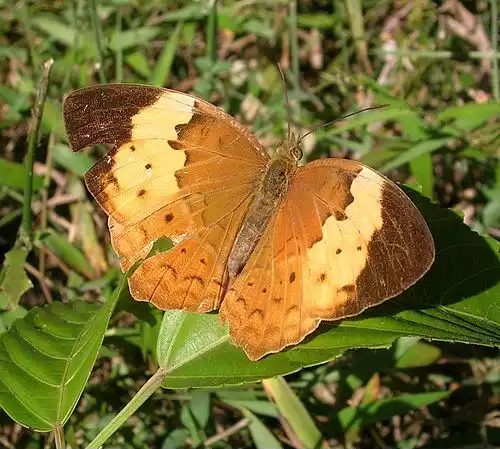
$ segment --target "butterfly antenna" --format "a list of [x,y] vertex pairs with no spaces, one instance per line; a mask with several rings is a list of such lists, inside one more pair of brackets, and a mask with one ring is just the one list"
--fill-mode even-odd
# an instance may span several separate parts
[[386,104],[383,104],[381,105],[377,105],[360,109],[360,110],[344,115],[328,122],[320,125],[303,135],[299,138],[298,143],[300,143],[304,138],[322,128],[327,127],[337,122],[358,114],[371,110],[375,110],[384,108],[390,105]]
[[287,136],[287,140],[290,140],[291,136],[291,112],[289,100],[288,96],[288,92],[286,82],[285,76],[281,66],[279,62],[278,63],[278,68],[280,73],[284,91],[285,103],[286,103],[288,127]]

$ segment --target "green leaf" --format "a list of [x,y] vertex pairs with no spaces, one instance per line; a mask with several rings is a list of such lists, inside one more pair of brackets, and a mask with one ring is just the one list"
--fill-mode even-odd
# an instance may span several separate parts
[[42,124],[47,131],[55,133],[58,137],[62,138],[66,138],[66,134],[62,117],[61,110],[61,104],[57,101],[56,101],[49,98],[45,101],[42,119]]
[[151,71],[148,64],[148,60],[142,52],[136,51],[125,56],[125,60],[128,65],[135,71],[140,75],[145,78],[149,78]]
[[410,162],[411,172],[415,177],[417,182],[422,188],[422,193],[431,199],[433,195],[434,177],[432,157],[428,152],[415,159]]
[[455,127],[465,131],[469,131],[478,127],[488,120],[491,117],[500,115],[500,103],[488,103],[480,104],[470,103],[464,105],[449,107],[436,116],[439,121],[453,120]]
[[0,99],[2,99],[5,104],[9,106],[8,110],[7,117],[15,120],[20,121],[22,117],[21,111],[25,111],[30,108],[29,95],[25,92],[19,92],[12,89],[4,85],[0,85]]
[[16,308],[22,295],[33,286],[30,280],[27,276],[24,268],[24,264],[28,255],[28,251],[24,248],[12,248],[6,255],[4,263],[0,273],[0,309],[12,309]]
[[400,347],[404,345],[395,344],[400,350],[396,352],[397,359],[395,365],[397,369],[403,369],[427,366],[437,361],[441,356],[441,351],[438,347],[419,341],[410,341],[405,342],[405,339],[401,339],[396,343],[408,343],[404,349]]
[[322,437],[320,432],[306,408],[282,376],[276,378],[268,379],[263,381],[264,388],[274,399],[280,413],[286,420],[299,439],[302,443],[302,447],[314,448],[319,447]]
[[179,22],[168,40],[165,44],[162,52],[156,63],[155,68],[149,82],[153,85],[162,87],[167,83],[173,61],[178,48],[180,38],[183,27],[183,22]]
[[191,399],[188,405],[191,413],[193,417],[196,421],[197,425],[200,429],[204,429],[209,421],[210,415],[210,395],[208,391],[195,390],[191,392]]
[[41,243],[72,269],[88,278],[93,278],[95,275],[94,271],[82,252],[72,244],[64,236],[57,234],[54,230],[41,239]]
[[389,121],[391,120],[399,122],[403,119],[408,118],[419,122],[419,117],[417,113],[408,108],[400,107],[392,107],[385,109],[381,109],[367,112],[348,119],[342,122],[343,124],[333,127],[328,130],[328,135],[335,135],[342,134],[348,131],[379,121]]
[[171,22],[176,22],[198,20],[205,18],[208,14],[209,8],[209,4],[203,3],[194,3],[196,4],[191,4],[180,9],[175,11],[170,11],[162,16],[162,23]]
[[447,391],[438,391],[436,392],[403,395],[387,399],[378,400],[374,402],[355,408],[350,407],[342,409],[336,416],[344,432],[348,429],[356,428],[380,421],[389,419],[394,416],[401,415],[415,409],[423,407],[443,399],[451,394]]
[[257,449],[282,449],[283,447],[279,441],[267,427],[251,412],[247,409],[241,406],[240,410],[245,417],[249,419],[249,423],[248,427],[252,437],[254,443]]
[[112,296],[102,307],[78,301],[68,304],[56,302],[43,308],[34,308],[22,319],[15,322],[9,330],[0,336],[0,405],[8,415],[21,424],[37,431],[52,431],[55,425],[63,425],[70,416],[86,384],[100,348],[112,312],[122,290],[127,288],[127,280],[124,275],[119,285]]
[[145,27],[123,31],[117,33],[113,33],[112,37],[109,43],[109,48],[115,52],[120,49],[125,50],[146,44],[151,40],[158,36],[161,32],[162,28],[154,26],[145,26]]
[[36,15],[32,20],[32,25],[45,33],[57,41],[69,47],[72,47],[75,41],[75,36],[76,30],[72,27],[64,23],[56,16],[50,14]]
[[0,334],[4,332],[10,328],[14,322],[18,319],[24,318],[24,316],[29,312],[24,307],[18,306],[17,308],[0,313]]
[[[2,174],[0,177],[0,186],[6,186],[16,190],[24,190],[25,174],[25,169],[24,165],[15,162],[11,162],[4,159],[0,159],[0,173]],[[37,191],[42,187],[43,183],[43,177],[35,175],[33,177],[33,191]]]
[[190,432],[192,441],[194,446],[199,446],[205,437],[203,430],[206,426],[210,417],[210,396],[208,391],[203,391],[199,390],[197,391],[193,391],[191,395],[191,400],[183,406],[180,416],[181,421]]
[[163,442],[162,449],[177,449],[184,446],[187,438],[189,438],[190,434],[189,430],[185,428],[178,428],[170,432]]
[[55,163],[68,171],[77,175],[82,176],[94,165],[95,161],[88,153],[82,152],[72,152],[67,145],[61,144],[56,144],[53,148],[53,158]]
[[298,16],[297,25],[302,28],[308,28],[329,29],[333,27],[338,21],[337,17],[331,14],[319,14],[302,14]]
[[276,405],[266,400],[258,400],[256,393],[253,391],[241,391],[232,389],[228,390],[217,389],[217,395],[220,399],[236,408],[245,408],[257,414],[277,418],[279,417]]
[[443,147],[448,143],[449,139],[448,137],[444,138],[425,140],[418,143],[399,155],[379,169],[383,173],[390,171],[423,156],[423,155],[431,153],[438,150]]
[[500,285],[498,281],[500,274],[500,244],[491,239],[484,238],[469,229],[454,212],[439,208],[418,193],[404,188],[429,223],[436,247],[436,259],[430,271],[422,280],[399,296],[356,317],[333,323],[323,323],[320,328],[301,344],[256,362],[250,362],[242,351],[231,344],[227,328],[220,327],[217,314],[190,314],[179,311],[165,312],[158,339],[157,359],[167,374],[162,386],[170,388],[217,386],[254,382],[258,380],[296,371],[302,368],[334,359],[348,350],[355,348],[389,348],[398,337],[419,337],[444,341],[494,345],[500,345]]
[[483,217],[484,225],[488,227],[500,227],[500,193],[497,193],[497,197],[488,202],[485,206],[483,210]]

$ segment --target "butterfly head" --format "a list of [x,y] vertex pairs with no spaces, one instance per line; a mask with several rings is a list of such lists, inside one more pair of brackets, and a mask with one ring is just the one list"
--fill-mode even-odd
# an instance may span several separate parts
[[296,164],[302,158],[303,152],[300,146],[300,141],[295,134],[291,133],[289,137],[278,144],[276,151],[277,156],[285,159]]

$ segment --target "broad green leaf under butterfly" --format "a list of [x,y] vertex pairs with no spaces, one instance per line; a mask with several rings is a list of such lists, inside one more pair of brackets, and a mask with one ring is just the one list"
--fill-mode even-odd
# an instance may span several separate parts
[[398,337],[417,336],[427,339],[500,346],[500,277],[499,244],[491,239],[484,238],[469,229],[454,212],[437,207],[416,192],[406,189],[428,222],[436,245],[436,260],[430,271],[421,281],[401,295],[356,317],[335,323],[325,323],[302,344],[255,362],[250,362],[241,350],[232,345],[227,329],[220,327],[217,314],[189,314],[179,311],[169,311],[165,313],[158,340],[157,355],[159,363],[168,373],[163,385],[170,388],[203,387],[245,383],[296,371],[301,368],[334,359],[352,348],[388,348]]
[[127,284],[125,275],[120,284],[110,299],[101,307],[78,301],[70,304],[54,303],[46,307],[33,309],[22,319],[16,321],[9,330],[0,336],[0,406],[8,415],[21,424],[38,431],[52,431],[55,425],[63,425],[71,414],[84,388],[96,359],[112,312],[121,292]]

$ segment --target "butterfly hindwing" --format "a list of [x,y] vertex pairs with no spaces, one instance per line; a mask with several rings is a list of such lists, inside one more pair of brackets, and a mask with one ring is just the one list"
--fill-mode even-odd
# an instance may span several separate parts
[[211,226],[202,229],[193,235],[185,238],[170,250],[148,258],[137,268],[130,278],[131,295],[135,298],[147,299],[161,309],[176,309],[194,312],[205,312],[217,309],[223,296],[223,281],[228,258],[233,242],[245,216],[249,200],[246,199],[233,210],[228,211],[226,215]]
[[243,347],[251,359],[257,359],[268,353],[276,352],[289,345],[297,343],[316,328],[320,320],[335,320],[355,315],[400,293],[422,277],[434,260],[434,245],[426,224],[419,212],[406,195],[393,183],[373,170],[353,161],[338,159],[325,159],[309,163],[295,172],[286,198],[264,234],[260,243],[226,297],[221,309],[222,318],[230,323],[232,338]]

